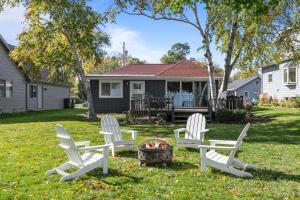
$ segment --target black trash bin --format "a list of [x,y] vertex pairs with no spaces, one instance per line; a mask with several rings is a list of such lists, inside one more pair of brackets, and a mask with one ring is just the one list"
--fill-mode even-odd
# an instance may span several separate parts
[[68,98],[64,99],[64,108],[66,109],[70,109],[75,107],[75,99],[73,98]]

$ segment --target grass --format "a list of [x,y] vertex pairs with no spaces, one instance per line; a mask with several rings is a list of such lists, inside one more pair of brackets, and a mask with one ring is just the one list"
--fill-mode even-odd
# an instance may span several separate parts
[[[286,109],[254,108],[254,114],[268,116],[273,120],[269,123],[252,125],[242,147],[237,156],[240,160],[257,165],[257,169],[250,172],[255,176],[251,179],[238,178],[210,168],[208,174],[202,174],[199,169],[199,154],[197,150],[186,149],[174,150],[174,162],[172,166],[167,168],[145,167],[139,167],[137,159],[137,153],[133,151],[120,152],[116,158],[109,157],[109,175],[105,177],[101,173],[101,169],[97,169],[77,180],[60,183],[58,174],[48,177],[44,175],[47,170],[57,166],[66,160],[66,154],[57,146],[58,142],[55,136],[54,127],[56,123],[61,123],[71,132],[75,140],[90,140],[93,145],[104,144],[103,136],[98,135],[99,121],[87,121],[83,116],[85,109],[62,110],[6,115],[0,115],[0,199],[300,199],[300,109]],[[138,144],[147,138],[156,137],[162,137],[175,146],[173,129],[184,126],[183,124],[159,126],[146,124],[140,125],[123,126],[123,128],[138,130]],[[208,127],[211,131],[206,135],[206,139],[236,139],[244,125],[209,123]]]

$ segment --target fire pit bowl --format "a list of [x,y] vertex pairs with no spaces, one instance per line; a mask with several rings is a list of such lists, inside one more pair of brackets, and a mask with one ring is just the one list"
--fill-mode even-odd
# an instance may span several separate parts
[[150,139],[145,141],[139,146],[138,151],[138,158],[140,162],[140,167],[144,164],[148,166],[158,165],[162,166],[166,166],[171,163],[172,163],[173,155],[173,147],[164,141],[160,139]]

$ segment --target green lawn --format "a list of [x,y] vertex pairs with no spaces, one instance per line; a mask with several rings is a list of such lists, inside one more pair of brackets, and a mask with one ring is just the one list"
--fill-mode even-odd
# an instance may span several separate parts
[[[240,160],[257,165],[257,169],[250,172],[255,176],[251,179],[241,179],[222,172],[209,170],[208,174],[202,174],[199,169],[199,154],[198,150],[182,149],[174,151],[174,162],[172,166],[167,168],[139,167],[136,152],[120,152],[116,158],[109,157],[109,176],[103,177],[101,169],[97,169],[78,180],[60,183],[58,174],[48,177],[44,175],[47,170],[57,166],[66,160],[66,155],[58,146],[54,128],[56,123],[61,123],[69,130],[77,141],[84,140],[90,140],[93,145],[103,144],[103,136],[99,135],[99,121],[89,122],[83,117],[84,109],[50,111],[37,113],[30,113],[0,116],[0,199],[134,199],[300,199],[300,110],[289,109],[256,108],[253,112],[257,115],[263,115],[273,118],[271,122],[263,124],[256,124],[252,125],[242,147],[237,156]],[[139,131],[138,144],[147,138],[156,137],[162,137],[175,146],[173,129],[184,126],[179,124],[163,126],[147,125],[139,125],[123,126],[127,129],[133,129]],[[236,139],[244,125],[230,125],[210,123],[208,127],[211,131],[206,135],[206,139]]]

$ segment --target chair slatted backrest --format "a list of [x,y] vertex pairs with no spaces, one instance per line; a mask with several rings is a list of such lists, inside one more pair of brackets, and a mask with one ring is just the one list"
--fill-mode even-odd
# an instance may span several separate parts
[[226,163],[230,163],[235,157],[235,155],[239,148],[243,142],[243,139],[247,136],[247,132],[250,127],[250,123],[246,123],[248,124],[245,126],[237,140],[237,142],[234,147],[235,147],[235,150],[231,151],[230,155],[229,156],[228,162]]
[[191,115],[188,119],[186,127],[185,139],[194,139],[199,140],[202,142],[204,142],[204,133],[200,133],[200,131],[205,130],[206,126],[206,118],[201,114],[198,113]]
[[[103,132],[113,133],[114,135],[114,140],[117,141],[122,141],[122,134],[120,130],[119,124],[117,120],[117,119],[110,115],[105,115],[101,117],[101,127]],[[105,141],[107,145],[108,144],[112,142],[107,140],[109,140],[109,137],[105,137]]]
[[59,146],[64,149],[64,150],[66,153],[69,160],[69,163],[78,166],[84,166],[84,163],[78,150],[73,139],[72,138],[70,134],[62,125],[58,124],[56,126],[57,138],[58,138],[60,142]]

